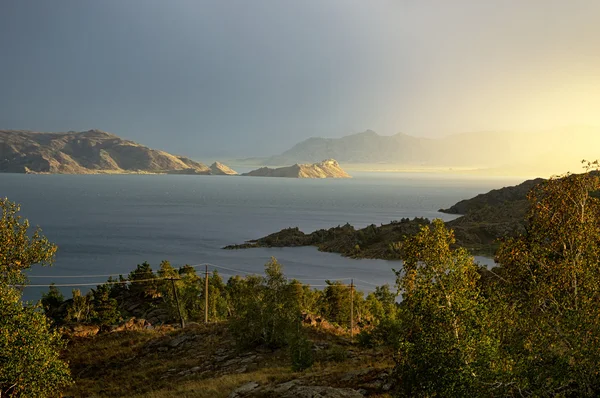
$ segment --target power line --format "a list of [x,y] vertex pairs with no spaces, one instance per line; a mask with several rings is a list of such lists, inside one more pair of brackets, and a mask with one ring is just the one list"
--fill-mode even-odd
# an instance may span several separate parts
[[[26,285],[22,284],[13,286],[22,288],[33,287],[47,287],[51,285],[58,287],[96,286],[106,284],[112,285],[154,281],[168,279],[163,277],[157,277],[152,279],[138,280],[112,281],[107,281],[88,283],[69,283],[57,284],[53,283],[47,284],[32,284]],[[326,284],[312,285],[301,282],[306,281],[315,281],[332,280],[336,281],[351,280],[351,277],[310,278],[309,275],[286,275],[288,281],[298,280],[295,278],[300,278],[299,282],[303,285],[307,285],[311,287],[346,286],[352,286],[349,284]],[[113,277],[122,276],[123,272],[118,274],[101,274],[79,275],[34,275],[26,276],[29,278],[83,278],[106,277]],[[210,263],[202,263],[185,266],[196,268],[207,265],[216,268],[215,270],[220,269],[248,275],[259,275],[264,276],[264,274],[226,267]],[[376,287],[380,285],[360,279],[353,279],[362,283],[354,284],[354,286],[361,286],[367,288]],[[221,273],[221,275],[232,277],[238,274]]]
[[31,287],[48,287],[52,285],[56,287],[66,287],[89,286],[97,286],[105,284],[113,285],[122,284],[134,283],[154,281],[161,280],[170,280],[172,277],[155,277],[157,278],[138,280],[116,281],[111,281],[91,283],[84,283],[62,284],[34,284],[22,285],[24,284],[11,285],[14,287],[20,287],[24,288]]

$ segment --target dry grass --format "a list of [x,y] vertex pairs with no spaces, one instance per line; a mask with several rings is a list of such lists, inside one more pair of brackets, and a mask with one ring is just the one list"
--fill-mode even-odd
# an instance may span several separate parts
[[[224,324],[193,326],[182,331],[129,331],[75,339],[70,342],[64,356],[70,363],[75,383],[64,395],[78,397],[166,397],[226,397],[239,386],[254,380],[261,385],[276,384],[295,379],[301,379],[307,384],[360,388],[359,383],[365,383],[369,380],[348,380],[343,377],[349,372],[367,368],[384,371],[390,369],[393,364],[389,353],[358,348],[350,343],[346,337],[310,328],[307,329],[310,339],[323,348],[317,352],[315,365],[303,372],[293,372],[287,350],[236,351],[233,341]],[[218,358],[225,351],[229,358],[237,359],[246,356],[256,356],[257,360],[247,367],[228,367],[224,360]],[[169,346],[180,337],[186,338],[185,342],[176,347]],[[203,368],[197,372],[185,373],[194,367]]]

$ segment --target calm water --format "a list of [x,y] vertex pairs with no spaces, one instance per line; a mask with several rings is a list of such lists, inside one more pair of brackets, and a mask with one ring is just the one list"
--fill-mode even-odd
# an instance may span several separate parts
[[[458,201],[492,189],[521,182],[516,180],[443,179],[436,175],[363,173],[350,180],[310,180],[214,176],[108,175],[36,175],[0,174],[0,196],[22,204],[22,213],[32,224],[41,226],[45,235],[60,248],[53,268],[35,267],[31,275],[49,277],[31,279],[31,284],[101,283],[107,278],[97,277],[71,279],[63,276],[99,274],[125,274],[146,260],[156,267],[161,260],[169,260],[174,265],[208,263],[249,272],[261,272],[266,261],[273,255],[282,263],[286,274],[313,284],[323,284],[325,279],[356,278],[361,289],[370,291],[372,284],[395,283],[392,268],[399,268],[399,263],[380,260],[353,260],[329,253],[322,253],[313,248],[259,249],[232,251],[220,250],[223,246],[257,238],[290,226],[297,226],[305,232],[349,223],[357,227],[388,222],[405,217],[453,218],[436,211]],[[25,299],[36,299],[45,288],[28,287],[25,291]],[[226,276],[236,272],[219,270]]]

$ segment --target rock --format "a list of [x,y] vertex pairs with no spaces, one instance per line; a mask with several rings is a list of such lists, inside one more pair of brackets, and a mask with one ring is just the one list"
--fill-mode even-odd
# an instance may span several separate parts
[[356,378],[359,378],[368,374],[374,370],[373,368],[364,368],[366,369],[361,369],[353,371],[348,372],[340,379],[343,381],[350,381]]
[[255,355],[253,355],[242,359],[240,362],[242,364],[247,364],[253,362],[257,359],[257,356]]
[[294,380],[274,386],[258,387],[257,385],[250,388],[250,383],[248,383],[248,388],[242,391],[239,389],[230,394],[230,398],[253,397],[268,397],[291,398],[362,398],[363,394],[355,390],[347,388],[338,388],[323,386],[312,386],[302,385],[300,380]]
[[255,382],[250,382],[243,385],[232,392],[229,396],[229,398],[236,398],[244,396],[248,393],[255,389],[259,386],[259,384]]
[[111,332],[131,331],[136,330],[142,330],[151,328],[153,326],[149,322],[144,319],[138,319],[133,317],[125,322],[115,327],[111,328]]
[[241,360],[240,358],[234,358],[229,360],[222,365],[222,367],[228,367],[233,365],[238,364],[242,361]]
[[76,324],[71,326],[63,328],[63,333],[69,336],[74,337],[91,337],[96,335],[100,331],[100,327],[96,325],[90,325]]
[[173,348],[177,347],[178,346],[184,342],[190,339],[190,336],[185,334],[182,334],[169,341],[168,345]]

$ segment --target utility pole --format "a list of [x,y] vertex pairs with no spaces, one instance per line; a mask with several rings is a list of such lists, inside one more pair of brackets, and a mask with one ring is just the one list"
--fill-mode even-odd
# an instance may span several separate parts
[[180,320],[181,328],[183,329],[185,326],[184,320],[182,316],[177,290],[174,282],[175,280],[175,278],[170,278],[172,285],[173,290],[176,301],[176,303]]
[[208,275],[208,264],[206,264],[205,267],[205,323],[208,323],[208,307],[209,303],[208,296],[209,284]]
[[351,301],[351,318],[350,322],[351,332],[351,338],[353,341],[354,331],[354,322],[353,295],[353,289],[354,291],[353,279],[351,279],[350,289]]

